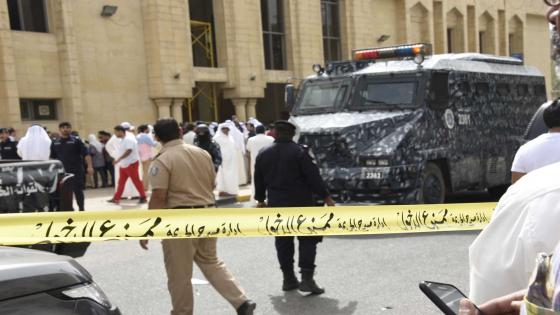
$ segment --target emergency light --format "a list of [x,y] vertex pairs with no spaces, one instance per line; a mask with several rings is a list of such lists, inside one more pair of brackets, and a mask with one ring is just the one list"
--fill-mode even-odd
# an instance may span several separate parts
[[414,58],[415,63],[420,64],[424,61],[424,56],[432,54],[432,44],[413,44],[411,45],[407,45],[377,48],[361,49],[353,51],[354,59],[356,61],[376,60],[385,59]]

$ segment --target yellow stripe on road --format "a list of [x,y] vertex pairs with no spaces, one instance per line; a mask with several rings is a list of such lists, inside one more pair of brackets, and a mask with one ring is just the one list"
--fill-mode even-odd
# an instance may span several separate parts
[[322,235],[354,235],[408,233],[478,230],[483,229],[490,221],[496,203],[470,203],[468,204],[411,205],[342,206],[336,207],[268,208],[219,208],[172,210],[129,210],[73,212],[47,212],[0,215],[0,245],[18,245],[57,242],[87,242],[111,240],[217,237],[305,236]]

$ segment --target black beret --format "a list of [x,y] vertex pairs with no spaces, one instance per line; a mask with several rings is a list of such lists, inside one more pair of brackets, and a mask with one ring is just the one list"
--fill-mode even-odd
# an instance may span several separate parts
[[274,125],[275,128],[280,128],[289,129],[294,131],[296,130],[296,126],[292,123],[288,121],[283,120],[279,120],[275,122]]

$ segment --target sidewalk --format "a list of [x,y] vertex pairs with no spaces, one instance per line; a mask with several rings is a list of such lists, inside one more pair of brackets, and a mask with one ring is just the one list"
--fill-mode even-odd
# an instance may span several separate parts
[[229,204],[237,202],[245,202],[250,201],[251,197],[251,186],[250,184],[248,185],[244,185],[239,187],[239,192],[237,196],[227,197],[219,197],[217,191],[214,192],[216,197],[216,202],[218,205],[222,205]]
[[[111,211],[109,210],[143,209],[147,209],[147,204],[139,205],[136,200],[122,199],[120,205],[116,205],[106,201],[112,198],[114,192],[114,188],[110,188],[90,189],[85,190],[85,198],[86,196],[85,206],[86,210],[104,210]],[[219,197],[215,190],[216,202],[217,206],[224,206],[240,202],[248,202],[251,198],[251,185],[240,186],[238,196],[226,197]],[[77,210],[77,206],[74,201],[74,206]]]

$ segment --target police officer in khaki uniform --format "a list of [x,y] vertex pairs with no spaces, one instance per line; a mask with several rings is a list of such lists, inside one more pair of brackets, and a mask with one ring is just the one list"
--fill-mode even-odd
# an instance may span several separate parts
[[[214,194],[215,171],[210,155],[202,149],[191,145],[184,144],[180,137],[180,127],[175,119],[159,119],[154,126],[156,140],[162,143],[163,147],[152,163],[149,171],[152,188],[152,193],[149,203],[149,209],[176,209],[209,208],[215,207]],[[253,314],[256,304],[252,301],[247,299],[244,292],[226,266],[217,256],[217,238],[201,238],[199,239],[171,239],[162,241],[165,265],[168,278],[168,289],[170,293],[172,302],[172,315],[188,315],[193,314],[193,295],[191,282],[193,262],[195,262],[213,287],[237,310],[237,314]],[[147,249],[148,240],[141,240],[140,244],[142,248]]]

